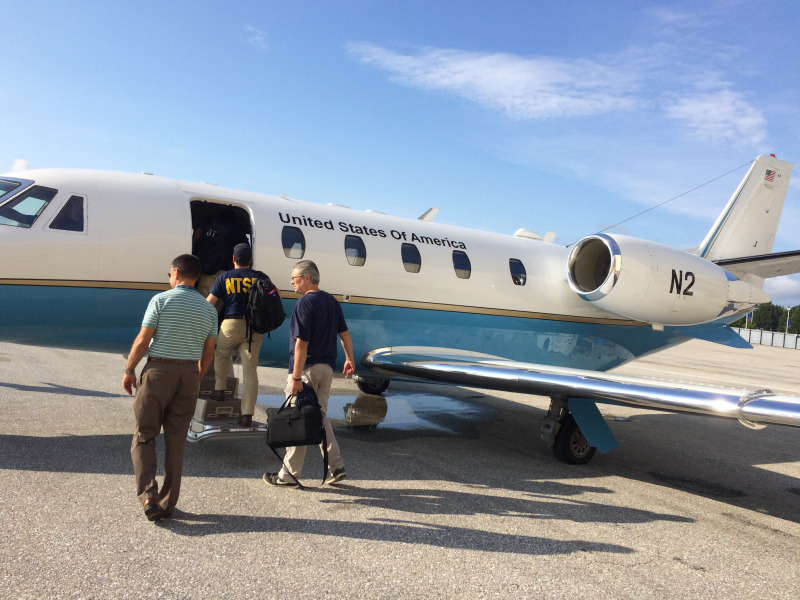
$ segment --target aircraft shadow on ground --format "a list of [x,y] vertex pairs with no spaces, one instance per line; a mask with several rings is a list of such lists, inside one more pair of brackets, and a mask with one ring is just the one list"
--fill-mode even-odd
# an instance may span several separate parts
[[[328,486],[316,491],[299,492],[288,489],[285,493],[307,493],[310,501],[332,504],[353,504],[419,515],[487,515],[520,517],[532,519],[566,519],[575,522],[609,522],[640,523],[656,521],[693,522],[686,517],[575,499],[583,493],[614,493],[604,488],[548,481],[516,482],[513,488],[526,490],[524,496],[511,498],[497,494],[496,488],[490,496],[483,491],[447,491],[426,489],[423,482],[419,487],[362,489],[355,485]],[[484,551],[540,555],[587,552],[632,553],[632,549],[625,546],[580,540],[558,540],[526,535],[502,533],[402,519],[370,519],[364,522],[350,522],[314,519],[213,514],[192,514],[177,510],[173,518],[159,524],[180,536],[202,536],[246,532],[286,532],[438,546],[446,548],[470,548]],[[128,453],[131,437],[127,435],[43,437],[0,435],[0,452],[3,468],[45,472],[70,472],[132,474]],[[227,471],[226,476],[246,475],[240,464],[239,470]],[[197,476],[208,476],[202,469],[197,469]]]
[[416,521],[392,519],[373,519],[367,522],[337,521],[280,517],[255,517],[240,515],[194,514],[177,511],[171,519],[159,522],[159,526],[168,529],[178,535],[194,537],[236,533],[297,533],[317,536],[322,535],[338,538],[393,542],[492,552],[534,555],[560,555],[578,552],[602,552],[622,554],[632,554],[634,550],[626,546],[582,540],[558,540],[533,536],[501,533],[460,527],[447,526]]
[[594,467],[603,473],[668,487],[795,522],[800,522],[800,480],[794,477],[757,466],[800,462],[800,448],[796,443],[798,430],[776,426],[760,430],[748,429],[732,419],[712,418],[697,415],[658,413],[642,413],[624,422],[611,425],[622,446]]

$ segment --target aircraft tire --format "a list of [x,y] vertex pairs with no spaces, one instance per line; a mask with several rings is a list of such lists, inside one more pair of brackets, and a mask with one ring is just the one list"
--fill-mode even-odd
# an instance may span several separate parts
[[359,390],[366,394],[375,395],[380,395],[388,388],[390,381],[381,379],[367,379],[359,378],[356,383]]
[[589,445],[587,441],[574,419],[572,415],[568,415],[561,421],[561,426],[556,435],[553,447],[553,452],[558,460],[567,464],[585,464],[589,462],[596,452],[596,448]]

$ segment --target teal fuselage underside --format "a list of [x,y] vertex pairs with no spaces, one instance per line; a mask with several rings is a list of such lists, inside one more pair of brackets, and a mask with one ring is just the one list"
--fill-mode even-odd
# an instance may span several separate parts
[[[343,302],[342,306],[354,344],[356,363],[367,351],[388,346],[415,346],[444,347],[483,353],[521,362],[604,371],[636,357],[694,337],[691,328],[666,328],[662,331],[639,325],[611,325],[542,318],[477,314],[458,311],[381,306]],[[141,326],[141,320],[148,302],[157,292],[149,290],[21,285],[2,285],[0,289],[0,340],[16,343],[100,351],[128,351]],[[265,337],[260,356],[260,365],[286,366],[288,358],[289,318],[282,326]],[[287,315],[291,314],[295,300],[283,299]],[[697,326],[698,331],[709,326]]]

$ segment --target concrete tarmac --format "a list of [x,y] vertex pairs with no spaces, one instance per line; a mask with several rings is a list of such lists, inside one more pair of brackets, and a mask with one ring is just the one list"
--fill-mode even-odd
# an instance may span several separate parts
[[[134,422],[130,399],[121,389],[122,356],[0,343],[0,598],[643,598],[796,598],[800,593],[800,430],[781,426],[751,431],[735,421],[614,407],[600,407],[623,446],[582,466],[565,466],[538,440],[538,424],[549,404],[545,398],[421,384],[392,384],[386,395],[384,420],[375,427],[346,427],[359,394],[351,380],[335,380],[330,411],[349,475],[340,485],[304,491],[267,486],[260,477],[280,465],[260,440],[220,441],[188,445],[179,509],[171,520],[148,523],[136,498],[129,451]],[[763,347],[739,351],[703,342],[691,342],[619,369],[625,373],[732,386],[765,387],[800,396],[800,351]],[[261,382],[258,419],[265,405],[280,404],[285,372],[259,367]],[[309,451],[303,482],[317,485],[322,461]]]

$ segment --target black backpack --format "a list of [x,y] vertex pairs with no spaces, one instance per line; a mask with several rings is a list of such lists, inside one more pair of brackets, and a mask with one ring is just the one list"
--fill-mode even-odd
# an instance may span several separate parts
[[245,310],[245,319],[248,341],[252,342],[253,333],[266,334],[281,326],[286,317],[278,290],[267,275],[263,275],[254,281],[248,291]]

